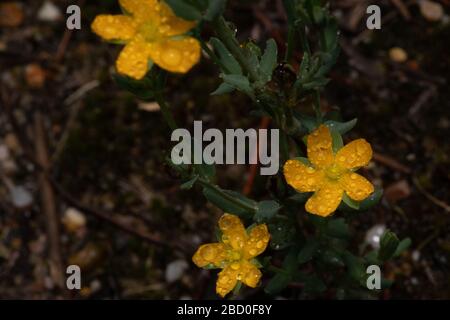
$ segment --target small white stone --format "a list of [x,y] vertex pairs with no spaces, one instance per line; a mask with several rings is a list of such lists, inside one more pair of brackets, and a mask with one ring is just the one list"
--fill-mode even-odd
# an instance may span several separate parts
[[75,231],[85,226],[86,224],[86,219],[83,213],[74,208],[69,208],[65,211],[63,219],[63,223],[68,230],[71,231]]
[[41,7],[38,12],[38,16],[37,14],[38,19],[42,21],[51,22],[59,20],[62,16],[60,9],[50,1],[46,1]]
[[16,208],[20,209],[24,209],[30,206],[31,206],[32,202],[33,202],[33,198],[31,194],[28,190],[21,186],[15,186],[10,190],[11,200],[11,201]]
[[413,261],[417,262],[418,260],[419,262],[420,256],[420,252],[417,250],[416,250],[412,252],[412,257]]
[[426,0],[421,0],[419,3],[420,9],[423,16],[428,20],[434,22],[438,21],[442,19],[444,15],[444,11],[442,6],[440,3],[432,1]]
[[380,247],[380,241],[381,237],[385,231],[386,230],[386,226],[381,224],[377,224],[372,227],[372,228],[368,230],[365,236],[365,242],[370,245],[373,249],[379,249]]
[[180,279],[185,271],[189,266],[187,262],[183,259],[179,259],[172,262],[168,265],[165,271],[165,276],[166,280],[168,283],[172,283]]

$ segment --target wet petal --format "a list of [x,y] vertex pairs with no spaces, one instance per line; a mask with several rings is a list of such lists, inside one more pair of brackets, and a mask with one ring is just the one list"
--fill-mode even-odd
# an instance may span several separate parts
[[161,9],[160,13],[161,17],[161,21],[160,32],[166,36],[183,35],[197,25],[195,21],[188,21],[178,17],[174,14],[171,8],[165,3],[161,3]]
[[222,232],[222,240],[224,244],[229,244],[232,248],[237,249],[242,249],[245,244],[247,239],[247,235],[244,227],[241,221],[237,216],[229,214],[224,214],[219,221],[219,227]]
[[245,245],[244,252],[244,258],[249,259],[257,256],[264,252],[267,246],[270,239],[270,235],[267,227],[264,223],[256,226],[252,228],[248,236],[248,239]]
[[135,24],[131,18],[127,16],[123,15],[98,15],[94,20],[91,27],[94,33],[95,33],[104,39],[109,41],[116,40],[127,41],[133,38],[136,32]]
[[240,280],[246,285],[252,288],[255,288],[258,284],[261,278],[262,274],[261,272],[255,265],[248,261],[246,261],[242,263],[242,264],[240,272]]
[[227,256],[226,247],[223,243],[213,243],[201,245],[193,256],[192,261],[199,267],[204,267],[210,264],[212,264],[217,267],[221,267],[225,261]]
[[217,294],[223,297],[233,290],[237,283],[237,281],[239,270],[234,270],[231,266],[227,266],[218,274],[218,278],[216,284],[216,290]]
[[166,70],[171,72],[184,73],[188,71],[199,61],[201,50],[200,45],[197,40],[191,37],[185,37],[181,39],[169,39],[159,42],[151,43],[151,50],[150,54],[152,59],[157,65]]
[[125,75],[138,80],[143,78],[148,71],[149,49],[148,44],[143,41],[141,37],[136,37],[130,42],[129,42],[121,52],[116,62],[116,67],[118,72]]
[[321,126],[311,133],[307,138],[307,150],[308,158],[311,162],[316,168],[323,168],[333,163],[334,159],[332,148],[332,139],[330,131],[325,125],[321,125]]
[[141,22],[159,17],[159,13],[161,9],[161,6],[158,0],[119,0],[120,5],[125,12],[133,16],[137,22]]
[[305,207],[306,211],[310,213],[325,217],[329,215],[335,211],[339,205],[342,199],[343,194],[343,190],[341,186],[337,183],[332,183],[328,182],[328,183],[323,184],[320,190],[314,193],[314,195],[307,200]]
[[342,177],[340,181],[347,195],[352,199],[356,201],[361,201],[368,197],[372,193],[374,192],[374,187],[367,179],[360,175],[355,173],[348,173]]
[[368,164],[372,157],[373,152],[370,144],[364,139],[358,139],[351,142],[338,151],[336,155],[336,162],[340,165],[348,169],[352,169],[364,166]]
[[284,166],[284,175],[287,183],[299,192],[310,192],[318,190],[322,182],[323,176],[323,172],[307,166],[301,162],[297,160],[288,160]]

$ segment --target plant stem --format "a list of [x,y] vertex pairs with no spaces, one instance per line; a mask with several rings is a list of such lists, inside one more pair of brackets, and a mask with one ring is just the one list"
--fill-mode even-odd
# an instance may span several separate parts
[[316,116],[317,121],[320,123],[322,123],[323,119],[320,104],[320,94],[319,90],[315,90],[314,94],[315,100],[313,104],[313,106]]
[[178,127],[169,107],[166,103],[164,97],[159,93],[155,95],[155,98],[159,105],[161,109],[162,114],[166,122],[172,131],[173,130],[174,130],[178,128]]
[[257,81],[259,77],[255,69],[251,65],[240,46],[238,42],[228,24],[222,16],[221,16],[213,21],[214,28],[217,33],[217,35],[227,48],[233,55],[237,60],[243,69],[247,71],[248,74],[252,81]]

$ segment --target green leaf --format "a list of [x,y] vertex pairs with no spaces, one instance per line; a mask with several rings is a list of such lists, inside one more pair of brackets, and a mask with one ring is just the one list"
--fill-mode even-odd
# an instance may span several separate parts
[[126,77],[121,75],[116,74],[112,76],[118,86],[125,90],[130,92],[139,98],[139,99],[146,100],[154,99],[155,93],[155,86],[152,80],[147,77],[141,80],[137,80]]
[[235,89],[234,87],[224,82],[225,83],[220,84],[220,86],[214,91],[209,95],[220,95],[230,93],[234,91]]
[[218,55],[220,60],[230,74],[238,74],[242,75],[242,71],[241,67],[238,62],[225,46],[218,38],[212,37],[210,40],[211,45],[213,46],[215,50]]
[[257,207],[257,203],[250,199],[237,192],[226,190],[220,189],[219,187],[215,187],[205,186],[203,190],[204,196],[213,204],[224,211],[228,213],[235,214],[242,217],[247,218],[251,217]]
[[263,81],[265,83],[271,80],[272,74],[277,65],[277,47],[276,43],[274,39],[269,39],[266,44],[266,48],[260,62],[260,70]]
[[381,261],[385,261],[389,259],[394,256],[395,253],[400,242],[398,238],[394,233],[389,230],[386,230],[384,234],[382,236],[380,240],[380,248],[378,253],[378,257]]
[[210,0],[208,6],[208,7],[204,16],[204,19],[208,21],[212,21],[222,14],[226,8],[226,4],[227,0]]
[[305,282],[304,283],[304,290],[306,293],[317,294],[323,292],[327,289],[325,284],[324,283],[321,279],[314,275],[310,276],[308,275]]
[[247,94],[253,94],[253,90],[250,85],[248,78],[242,75],[232,74],[222,74],[221,76],[227,84],[233,87],[238,90],[243,92]]
[[271,239],[270,244],[271,248],[277,250],[281,250],[291,245],[292,245],[294,237],[296,233],[295,228],[290,220],[284,219],[276,219],[276,220],[268,224],[269,231],[271,235]]
[[255,222],[259,223],[265,221],[272,219],[281,208],[280,204],[277,202],[272,200],[268,200],[266,201],[262,201],[258,203],[258,206],[257,211],[253,218]]
[[383,194],[383,189],[379,187],[375,187],[375,188],[374,192],[365,199],[363,201],[359,202],[359,210],[364,211],[366,211],[370,209],[377,204],[378,204]]
[[199,178],[198,175],[195,175],[193,178],[186,182],[181,185],[180,188],[184,190],[188,190],[192,188],[193,187],[195,183],[198,179]]
[[341,256],[337,251],[330,249],[326,249],[322,254],[321,252],[321,257],[322,261],[329,265],[337,267],[341,267],[345,265],[345,264]]
[[264,290],[267,294],[274,295],[280,293],[282,290],[288,286],[291,280],[291,275],[284,273],[277,273],[267,284]]
[[299,264],[303,264],[311,260],[314,255],[317,251],[319,247],[319,243],[316,239],[312,238],[313,239],[308,240],[305,245],[300,251],[298,255],[297,260]]
[[344,194],[342,200],[348,207],[355,210],[359,210],[360,207],[360,203],[352,199],[345,193]]
[[306,193],[297,193],[294,195],[288,198],[290,200],[303,204],[312,196],[312,193],[310,192]]
[[182,18],[186,20],[201,20],[202,16],[201,12],[195,7],[192,5],[183,0],[165,0],[165,1],[171,8],[175,14],[177,16]]
[[333,219],[329,221],[326,227],[326,233],[330,236],[337,238],[343,239],[347,239],[351,234],[350,233],[350,229],[344,218],[339,218],[337,219]]
[[296,118],[300,121],[301,125],[305,127],[310,132],[314,131],[317,128],[318,124],[318,123],[315,117],[311,117],[306,115],[300,114],[302,113],[295,112],[294,114]]
[[409,238],[404,238],[399,244],[394,254],[394,257],[396,257],[400,256],[403,252],[409,248],[412,243],[411,239]]
[[338,132],[342,135],[343,135],[352,129],[353,129],[357,122],[357,120],[356,118],[346,122],[341,122],[330,120],[326,121],[325,124],[330,130]]
[[336,153],[343,147],[343,140],[341,135],[339,132],[331,130],[333,152]]
[[362,259],[357,257],[346,251],[343,255],[344,260],[347,266],[347,270],[350,277],[362,285],[365,285],[366,274],[364,264]]

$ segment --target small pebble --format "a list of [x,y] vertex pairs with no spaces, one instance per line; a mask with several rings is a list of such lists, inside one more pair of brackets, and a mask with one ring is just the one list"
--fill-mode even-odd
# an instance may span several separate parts
[[405,50],[399,47],[394,47],[389,50],[389,56],[391,60],[398,63],[402,63],[408,60],[408,56]]
[[444,15],[444,11],[442,5],[439,3],[433,1],[425,0],[421,0],[419,3],[421,14],[429,21],[434,22],[438,21],[442,19]]

